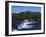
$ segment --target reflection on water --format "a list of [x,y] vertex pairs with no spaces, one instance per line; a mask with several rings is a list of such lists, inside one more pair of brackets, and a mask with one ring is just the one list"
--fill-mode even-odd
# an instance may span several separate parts
[[16,31],[23,30],[37,30],[41,29],[41,23],[40,22],[32,21],[25,20],[21,21],[12,21],[12,30],[14,31],[18,30]]

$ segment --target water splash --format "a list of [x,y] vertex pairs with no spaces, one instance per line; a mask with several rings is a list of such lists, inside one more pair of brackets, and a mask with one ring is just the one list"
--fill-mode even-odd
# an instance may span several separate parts
[[24,20],[24,22],[19,25],[18,24],[18,29],[22,29],[25,28],[25,29],[34,27],[34,25],[29,25],[27,24],[32,24],[34,22],[29,22],[28,20]]

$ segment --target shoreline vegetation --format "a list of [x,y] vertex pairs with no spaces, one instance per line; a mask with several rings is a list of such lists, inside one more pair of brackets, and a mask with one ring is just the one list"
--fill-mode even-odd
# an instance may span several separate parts
[[24,12],[16,13],[12,13],[12,20],[17,20],[15,21],[20,20],[20,21],[23,20],[27,19],[29,21],[37,21],[41,22],[41,13],[40,12],[36,12],[26,11]]

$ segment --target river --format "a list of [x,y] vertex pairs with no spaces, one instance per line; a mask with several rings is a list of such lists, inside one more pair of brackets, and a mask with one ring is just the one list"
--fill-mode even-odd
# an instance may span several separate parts
[[41,28],[41,23],[36,21],[34,21],[22,20],[21,21],[19,20],[14,21],[16,20],[12,20],[12,31],[16,30],[14,31],[18,30],[16,31],[28,30],[40,30]]

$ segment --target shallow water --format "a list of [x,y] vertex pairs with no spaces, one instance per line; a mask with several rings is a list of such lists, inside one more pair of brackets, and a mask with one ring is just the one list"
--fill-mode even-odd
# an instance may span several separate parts
[[16,31],[27,30],[37,30],[41,29],[41,23],[39,22],[34,21],[32,22],[33,21],[24,20],[22,21],[12,21],[12,31],[16,30],[14,31],[18,30]]

